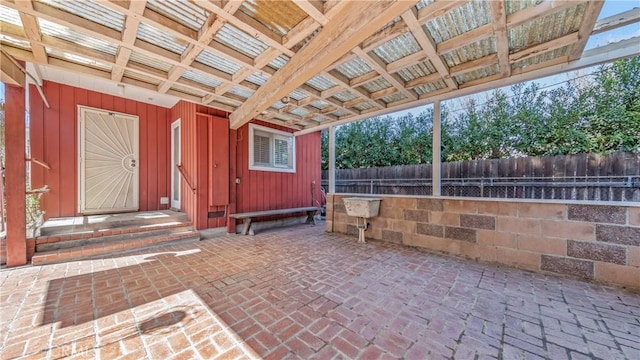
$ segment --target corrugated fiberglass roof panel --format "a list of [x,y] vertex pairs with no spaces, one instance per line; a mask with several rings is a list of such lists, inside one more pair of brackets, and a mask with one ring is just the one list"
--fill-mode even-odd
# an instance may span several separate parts
[[307,81],[307,84],[312,87],[320,91],[323,91],[338,85],[333,82],[325,77],[321,75],[318,75]]
[[296,89],[290,93],[289,96],[290,97],[298,101],[304,99],[308,97],[309,95],[302,91],[298,89]]
[[110,72],[112,68],[112,65],[99,62],[82,56],[61,51],[52,48],[46,47],[46,51],[50,56],[78,64],[88,66],[97,69]]
[[111,55],[115,55],[117,52],[117,47],[116,45],[103,40],[87,36],[65,26],[40,18],[39,20],[40,29],[42,34],[52,36],[75,44],[81,46],[102,52]]
[[407,98],[403,93],[399,92],[392,94],[384,97],[380,99],[387,104],[403,100]]
[[570,52],[572,48],[572,45],[568,45],[561,48],[552,51],[546,52],[530,58],[520,61],[516,62],[512,64],[512,70],[523,68],[555,59],[561,57],[570,55]]
[[304,116],[310,113],[310,112],[301,107],[299,107],[290,111],[290,113],[296,115],[300,116]]
[[115,30],[118,31],[122,31],[124,26],[125,17],[122,13],[115,11],[92,0],[73,1],[69,0],[36,0],[47,4],[70,13]]
[[442,56],[446,64],[451,67],[465,63],[497,52],[495,38],[489,37],[474,43],[472,43],[444,54]]
[[490,2],[481,0],[475,0],[460,7],[456,8],[433,20],[426,23],[425,26],[428,31],[433,37],[434,42],[438,44],[489,23],[492,21],[491,15]]
[[214,88],[222,84],[222,81],[216,79],[196,72],[189,69],[186,69],[183,74],[182,78],[192,81]]
[[367,102],[363,102],[353,106],[353,107],[358,110],[363,111],[370,109],[374,107],[371,103]]
[[175,53],[181,55],[186,48],[187,44],[182,40],[168,32],[157,28],[151,25],[142,22],[139,25],[137,34],[137,38]]
[[269,66],[274,67],[272,68],[278,69],[282,68],[290,59],[290,58],[284,55],[281,55],[276,58],[272,60],[269,64]]
[[522,49],[549,41],[574,32],[578,31],[587,4],[581,3],[581,4],[542,18],[539,18],[508,30],[509,44],[511,52],[516,52]]
[[344,102],[352,100],[357,98],[357,96],[356,96],[349,91],[346,90],[339,93],[333,95],[333,97],[334,97],[342,102]]
[[348,78],[352,79],[370,72],[374,70],[366,63],[366,62],[359,58],[355,58],[355,59],[348,62],[341,64],[335,69]]
[[293,28],[308,16],[308,15],[291,1],[277,1],[255,0],[245,0],[239,10],[264,25],[275,33],[281,36],[285,35]]
[[438,80],[438,81],[426,84],[423,84],[414,88],[413,90],[420,96],[421,95],[427,94],[434,91],[440,90],[447,87],[447,85],[442,80]]
[[229,47],[254,59],[267,49],[268,47],[265,43],[245,33],[234,26],[227,23],[219,30],[214,39],[219,42]]
[[381,90],[386,89],[393,86],[384,78],[380,78],[366,83],[361,86],[366,89],[369,93],[372,93]]
[[317,100],[310,103],[308,104],[320,110],[327,108],[330,104],[324,101],[318,100]]
[[22,22],[18,11],[0,4],[0,20],[7,23],[18,26],[22,27]]
[[475,80],[480,79],[494,75],[499,73],[500,69],[498,64],[494,64],[487,67],[458,75],[454,76],[454,78],[459,84],[463,84]]
[[259,86],[262,86],[268,79],[268,77],[262,73],[259,72],[255,72],[245,79],[248,81]]
[[208,51],[204,50],[196,57],[196,61],[232,75],[234,74],[243,67],[233,62]]
[[253,91],[235,86],[228,91],[230,93],[246,99],[253,95]]
[[140,52],[132,51],[132,52],[129,58],[129,61],[135,62],[142,65],[148,66],[161,71],[168,72],[172,68],[171,64],[163,61],[155,57],[152,57]]
[[4,34],[0,34],[0,40],[2,43],[6,43],[16,47],[28,50],[32,49],[31,48],[30,42],[28,41],[23,40],[14,38],[10,36],[8,36]]
[[410,32],[400,35],[374,49],[373,52],[387,64],[398,60],[422,50],[421,49]]
[[418,78],[426,76],[435,72],[436,71],[432,64],[427,60],[405,68],[398,71],[397,74],[405,81],[409,81]]
[[201,29],[211,13],[186,0],[174,0],[170,1],[162,0],[147,0],[147,7],[175,21],[180,24],[197,31]]

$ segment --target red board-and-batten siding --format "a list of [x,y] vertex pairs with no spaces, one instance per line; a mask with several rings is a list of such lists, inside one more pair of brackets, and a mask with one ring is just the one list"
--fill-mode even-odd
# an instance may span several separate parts
[[34,189],[48,184],[51,190],[42,197],[42,206],[46,218],[78,215],[78,192],[77,188],[78,146],[78,105],[135,115],[139,116],[139,206],[141,211],[166,209],[168,205],[160,205],[159,201],[160,197],[168,197],[170,190],[170,109],[48,81],[43,83],[43,91],[51,107],[46,107],[32,84],[30,88],[29,120],[30,124],[30,143],[32,156],[47,163],[51,169],[32,164],[31,182]]
[[[52,169],[46,169],[35,164],[32,165],[32,188],[48,185],[51,190],[42,197],[42,209],[46,211],[46,218],[78,215],[77,180],[77,149],[78,105],[135,115],[139,117],[140,211],[164,209],[169,206],[159,204],[160,197],[168,197],[170,193],[170,150],[171,122],[181,118],[182,163],[193,185],[203,184],[194,195],[183,180],[181,186],[182,208],[199,228],[227,226],[226,217],[208,217],[209,212],[219,214],[222,210],[232,213],[312,205],[312,199],[320,198],[320,133],[313,133],[296,138],[296,154],[297,170],[295,174],[275,172],[253,171],[248,170],[248,124],[236,131],[229,131],[225,112],[203,106],[181,101],[170,109],[56,83],[45,81],[42,87],[51,107],[47,109],[39,96],[30,96],[30,139],[32,156],[49,164]],[[262,125],[290,131],[284,128],[258,122]],[[313,181],[315,181],[315,194],[311,194]],[[30,94],[37,94],[32,85]],[[236,177],[242,181],[236,185]],[[222,205],[220,198],[229,206]]]
[[[312,205],[314,200],[320,200],[320,164],[321,160],[320,133],[307,134],[296,139],[296,173],[257,171],[249,170],[248,157],[249,138],[248,133],[249,126],[245,125],[238,130],[222,131],[228,128],[228,121],[224,112],[191,103],[180,101],[171,111],[172,122],[181,118],[182,161],[185,172],[198,191],[194,194],[183,180],[181,190],[181,205],[185,212],[198,215],[194,221],[198,228],[211,227],[221,227],[227,225],[226,218],[207,218],[207,213],[226,211],[233,213],[306,206]],[[292,131],[286,128],[256,121],[255,123],[285,131]],[[219,198],[229,199],[228,209],[219,205]],[[211,176],[216,173],[227,174],[226,182],[217,176]],[[209,183],[206,188],[196,185],[203,182]],[[228,149],[222,157],[219,152]],[[236,185],[236,178],[240,179],[240,183]],[[220,188],[225,186],[229,193]],[[229,160],[225,165],[224,156]],[[315,192],[312,196],[312,186]],[[234,226],[228,228],[233,231]]]

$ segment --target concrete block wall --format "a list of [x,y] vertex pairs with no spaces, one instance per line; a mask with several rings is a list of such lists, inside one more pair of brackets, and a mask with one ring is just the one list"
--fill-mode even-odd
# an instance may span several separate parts
[[[382,199],[379,216],[370,220],[371,226],[366,233],[367,238],[426,248],[435,251],[482,261],[493,262],[539,272],[566,275],[612,284],[640,291],[640,207],[626,204],[608,204],[540,202],[521,200],[471,199],[392,196],[380,196]],[[328,194],[326,231],[357,235],[355,219],[346,214],[342,198],[358,195]]]

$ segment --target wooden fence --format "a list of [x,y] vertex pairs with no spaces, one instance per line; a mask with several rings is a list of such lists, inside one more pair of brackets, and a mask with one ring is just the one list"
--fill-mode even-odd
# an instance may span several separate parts
[[[614,201],[629,201],[640,202],[640,154],[619,152],[608,155],[582,154],[575,155],[481,160],[442,163],[442,196],[451,196],[577,200]],[[406,195],[431,195],[431,164],[353,169],[336,170],[336,191],[345,193],[391,194]],[[327,188],[327,171],[322,171],[322,185]]]

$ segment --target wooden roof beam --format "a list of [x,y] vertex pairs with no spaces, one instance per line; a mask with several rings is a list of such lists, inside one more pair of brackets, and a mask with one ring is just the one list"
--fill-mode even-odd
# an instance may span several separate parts
[[308,0],[293,0],[295,4],[321,25],[326,25],[329,20],[325,15],[323,11],[323,7],[322,3],[318,1]]
[[349,81],[349,86],[351,87],[355,87],[360,86],[366,83],[380,78],[381,76],[380,74],[375,71],[372,71],[356,77],[350,80]]
[[386,64],[376,55],[371,53],[367,53],[363,51],[360,47],[355,47],[352,51],[368,64],[377,72],[394,87],[396,88],[406,96],[411,99],[417,100],[418,96],[412,90],[404,88],[404,82],[400,79],[386,71]]
[[190,44],[182,55],[181,58],[181,66],[176,65],[169,71],[167,80],[159,85],[157,91],[163,93],[170,89],[173,84],[184,74],[186,67],[190,66],[204,49],[204,44],[210,43],[224,24],[224,22],[214,14],[211,14],[199,32],[197,44]]
[[230,24],[270,46],[277,48],[288,56],[293,56],[293,52],[283,45],[283,38],[273,32],[265,26],[243,13],[237,11],[243,2],[235,0],[226,2],[223,7],[221,7],[208,0],[193,0],[194,3],[207,10],[215,14],[225,22]]
[[570,61],[579,59],[594,28],[598,17],[604,4],[604,0],[595,0],[588,3],[578,32],[578,40],[575,44],[569,56]]
[[[46,52],[45,47],[40,44],[41,38],[41,32],[36,17],[19,10],[20,18],[26,35],[30,42],[32,51],[36,59],[40,62],[47,63],[48,56]],[[32,1],[17,1],[16,6],[20,9],[28,11],[33,11],[33,6]]]
[[[455,66],[451,68],[451,76],[455,76],[487,67],[494,64],[499,61],[499,55],[495,54],[491,54],[484,57],[469,61]],[[510,63],[508,57],[506,62],[510,68]]]
[[593,31],[590,35],[594,35],[608,31],[635,23],[640,22],[640,7],[636,7],[627,11],[607,17],[598,21],[594,27]]
[[413,7],[402,14],[402,18],[407,26],[422,49],[424,53],[434,66],[439,75],[441,76],[449,88],[453,89],[457,89],[457,83],[450,76],[450,71],[448,67],[439,55],[438,47],[435,44],[432,38],[425,32],[423,27],[421,26],[416,17],[416,12]]
[[486,38],[493,34],[493,24],[486,24],[479,27],[452,38],[448,40],[442,42],[437,45],[437,50],[438,54],[443,54],[458,49]]
[[338,86],[344,89],[349,91],[365,101],[371,101],[375,107],[384,108],[385,104],[381,102],[376,101],[370,97],[369,93],[363,90],[356,88],[350,86],[350,79],[341,74],[337,71],[330,71],[328,72],[322,72],[321,74],[326,77],[338,84]]
[[510,62],[513,63],[521,61],[537,56],[541,54],[574,44],[579,41],[579,32],[575,32],[570,34],[533,46],[524,49],[514,53],[510,55]]
[[491,2],[491,8],[493,32],[495,37],[498,56],[497,60],[499,64],[501,74],[506,77],[510,76],[511,70],[511,66],[509,60],[509,43],[506,21],[506,9],[504,0],[495,0]]
[[9,54],[2,48],[0,51],[0,81],[6,84],[11,85],[19,86],[24,88],[26,83],[26,76],[25,72]]
[[346,2],[340,5],[342,11],[337,11],[328,16],[329,20],[326,26],[281,69],[277,72],[241,106],[230,115],[230,125],[231,129],[237,129],[249,121],[263,110],[310,79],[321,70],[327,67],[352,49],[382,26],[401,14],[408,8],[414,5],[414,2],[398,0],[399,1],[366,1]]
[[115,64],[118,65],[112,71],[111,80],[118,82],[120,82],[123,76],[126,65],[132,52],[131,48],[135,42],[138,28],[140,23],[140,17],[144,12],[147,0],[143,0],[139,1],[133,1],[129,2],[128,15],[127,13],[121,41],[129,46],[119,46],[118,52],[116,58]]
[[[464,96],[521,82],[528,81],[543,77],[594,66],[624,58],[640,55],[640,50],[637,46],[640,36],[592,49],[586,50],[580,59],[572,62],[567,62],[568,57],[563,57],[564,62],[556,58],[543,65],[536,65],[522,69],[515,69],[510,77],[496,79],[454,91],[449,89],[439,90],[421,95],[419,101],[374,112],[372,115],[383,115],[394,111],[398,111],[417,106]],[[323,123],[317,127],[296,132],[296,136],[321,130],[328,127],[359,120],[363,118],[372,116],[370,113],[365,116],[360,115],[342,121],[338,120],[331,122]],[[535,70],[528,71],[530,68]]]

